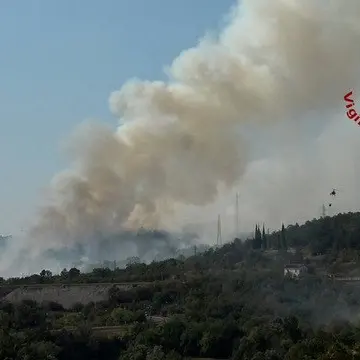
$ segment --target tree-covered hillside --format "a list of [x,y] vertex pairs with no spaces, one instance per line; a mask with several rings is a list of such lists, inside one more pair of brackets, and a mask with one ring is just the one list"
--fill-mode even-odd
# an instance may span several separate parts
[[[320,269],[331,271],[333,267],[351,263],[353,268],[360,268],[358,259],[359,249],[356,241],[360,224],[360,214],[348,213],[307,222],[303,225],[284,226],[271,235],[257,225],[253,238],[245,240],[236,239],[232,242],[186,258],[171,259],[146,265],[134,259],[123,269],[99,268],[83,275],[77,268],[64,269],[60,275],[53,275],[46,269],[30,277],[2,280],[1,290],[3,295],[22,285],[53,286],[76,286],[83,283],[133,283],[129,290],[114,286],[109,289],[107,300],[92,302],[90,294],[87,302],[75,302],[71,308],[65,308],[58,302],[41,301],[37,303],[29,300],[7,302],[3,300],[0,307],[0,359],[25,359],[29,360],[56,359],[62,360],[101,359],[157,360],[207,357],[220,359],[257,360],[327,360],[360,359],[360,311],[360,288],[357,283],[349,284],[329,278]],[[312,271],[296,279],[284,277],[284,265],[290,261],[305,261]]]
[[[286,234],[287,246],[299,248],[307,248],[313,255],[318,254],[323,254],[330,251],[335,252],[344,249],[360,250],[360,212],[354,213],[349,213],[339,214],[333,217],[326,217],[309,221],[300,226],[297,224],[286,227]],[[269,242],[276,247],[278,243],[278,239],[281,238],[282,231],[281,230],[270,235]]]

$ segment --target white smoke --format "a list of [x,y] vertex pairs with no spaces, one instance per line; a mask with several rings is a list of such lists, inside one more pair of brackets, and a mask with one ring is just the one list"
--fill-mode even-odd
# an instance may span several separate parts
[[169,82],[131,80],[110,96],[110,108],[122,124],[115,133],[102,125],[92,124],[81,126],[72,139],[73,166],[71,171],[60,175],[52,188],[52,198],[41,211],[39,220],[30,234],[42,248],[79,241],[86,242],[97,233],[113,234],[126,227],[180,228],[190,222],[216,220],[218,212],[223,212],[226,230],[233,226],[234,217],[231,208],[236,190],[240,192],[240,228],[247,232],[257,222],[264,222],[271,227],[277,227],[281,222],[300,221],[320,215],[322,202],[328,203],[328,194],[333,187],[341,189],[333,211],[356,209],[359,203],[356,187],[360,166],[356,159],[360,137],[360,129],[346,117],[343,97],[350,89],[359,90],[360,28],[359,22],[360,2],[348,0],[345,4],[339,0],[315,1],[263,0],[243,0],[234,8],[230,22],[217,38],[205,38],[195,47],[182,52],[168,69]]

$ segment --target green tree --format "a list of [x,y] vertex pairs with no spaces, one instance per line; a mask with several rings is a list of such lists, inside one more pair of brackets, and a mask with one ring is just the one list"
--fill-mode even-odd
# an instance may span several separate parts
[[128,310],[121,308],[115,308],[111,313],[110,317],[111,321],[111,325],[119,325],[128,324],[134,321],[135,317],[135,314],[132,312]]
[[174,319],[164,324],[162,330],[162,344],[164,348],[165,349],[169,351],[170,350],[174,350],[178,351],[180,350],[180,346],[179,339],[181,339],[181,336],[185,329],[185,324],[181,321],[177,319]]
[[68,276],[70,280],[74,279],[80,276],[80,270],[74,267],[70,269],[68,273]]
[[63,279],[67,279],[68,277],[68,271],[65,267],[61,272],[60,275]]
[[45,269],[40,272],[40,276],[45,277],[52,277],[52,272],[49,270],[45,270]]
[[162,346],[154,346],[154,348],[147,353],[146,360],[165,360],[165,354],[163,350]]

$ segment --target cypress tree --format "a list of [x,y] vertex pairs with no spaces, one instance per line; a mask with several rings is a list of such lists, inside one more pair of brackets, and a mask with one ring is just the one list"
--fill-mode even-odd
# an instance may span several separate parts
[[281,247],[283,250],[287,250],[286,232],[284,225],[285,224],[282,224],[281,233]]
[[258,228],[258,240],[259,248],[262,248],[262,236],[261,231],[259,225]]
[[262,239],[263,249],[266,249],[264,250],[268,249],[267,238],[265,234],[265,229],[263,224],[262,235]]
[[253,248],[256,249],[257,245],[256,241],[257,239],[257,225],[256,223],[255,228],[254,235],[252,243],[253,243]]
[[256,225],[255,228],[254,245],[255,250],[256,249],[260,249],[262,245],[262,242],[261,233],[260,229],[258,225]]

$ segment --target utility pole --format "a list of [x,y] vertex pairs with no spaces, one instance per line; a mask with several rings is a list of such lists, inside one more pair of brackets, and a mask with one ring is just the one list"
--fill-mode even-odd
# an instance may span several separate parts
[[218,216],[218,221],[217,238],[217,246],[218,246],[222,245],[222,241],[221,228],[221,218],[219,214]]

